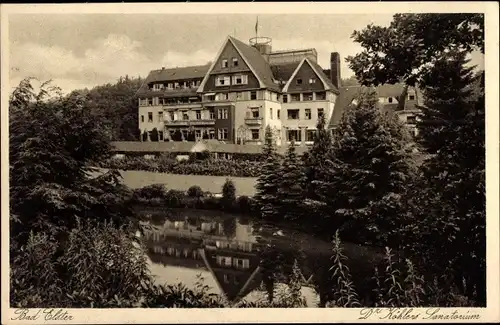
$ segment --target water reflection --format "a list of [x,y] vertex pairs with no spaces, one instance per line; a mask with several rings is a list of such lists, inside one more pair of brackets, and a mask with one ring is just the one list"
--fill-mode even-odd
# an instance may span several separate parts
[[[205,279],[205,283],[213,288],[212,292],[225,295],[227,299],[234,302],[258,291],[263,291],[281,283],[287,283],[294,260],[298,260],[305,294],[311,305],[323,300],[331,289],[328,270],[330,265],[331,244],[309,236],[250,221],[238,216],[224,214],[212,211],[190,210],[164,210],[160,211],[141,211],[150,217],[152,229],[144,234],[148,250],[148,255],[152,263],[152,272],[162,283],[182,282],[189,287],[194,285],[196,278],[195,274],[201,274]],[[347,255],[356,256],[362,264],[353,264],[351,270],[360,279],[367,279],[368,273],[364,274],[363,264],[369,262],[369,255],[358,247],[345,246]]]

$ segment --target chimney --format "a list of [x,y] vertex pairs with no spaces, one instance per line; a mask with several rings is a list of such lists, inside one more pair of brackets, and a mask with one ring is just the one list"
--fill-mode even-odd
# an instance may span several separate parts
[[334,85],[338,88],[342,87],[341,86],[341,82],[340,63],[340,54],[337,52],[333,52],[331,53],[330,66],[330,78],[333,84]]

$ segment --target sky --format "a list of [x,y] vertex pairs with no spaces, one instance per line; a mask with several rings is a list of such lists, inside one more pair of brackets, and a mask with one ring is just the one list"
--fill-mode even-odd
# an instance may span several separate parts
[[[62,88],[65,93],[75,89],[91,88],[97,85],[115,81],[125,75],[146,77],[150,70],[168,67],[204,64],[215,59],[217,52],[229,34],[245,42],[255,35],[256,14],[250,14],[114,14],[11,14],[9,18],[10,87],[15,87],[22,78],[29,76],[35,77],[42,81],[53,79],[53,84]],[[259,36],[271,37],[273,50],[312,48],[317,50],[319,64],[324,68],[329,68],[330,52],[339,52],[341,56],[341,75],[344,79],[353,75],[344,59],[361,51],[361,46],[350,39],[353,31],[362,29],[371,23],[382,26],[388,25],[392,19],[392,14],[291,14],[269,15],[259,14]],[[481,57],[472,57],[475,64],[484,65]]]

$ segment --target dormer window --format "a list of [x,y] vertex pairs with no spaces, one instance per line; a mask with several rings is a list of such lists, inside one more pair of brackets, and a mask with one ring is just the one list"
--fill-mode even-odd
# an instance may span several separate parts
[[228,66],[228,60],[227,59],[223,59],[222,62],[222,68],[227,68]]
[[233,65],[233,67],[238,67],[239,61],[238,63],[238,58],[234,58],[232,59]]
[[415,100],[415,95],[409,95],[409,100]]
[[309,84],[313,84],[316,83],[316,79],[315,78],[311,78],[310,80],[309,78]]
[[298,78],[300,79],[296,79],[296,84],[298,85],[302,85],[302,79]]
[[393,102],[393,98],[392,97],[388,97],[388,102],[391,103]]

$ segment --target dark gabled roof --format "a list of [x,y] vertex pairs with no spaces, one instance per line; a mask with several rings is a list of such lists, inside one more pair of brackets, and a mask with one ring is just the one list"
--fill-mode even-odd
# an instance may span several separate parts
[[370,88],[359,86],[351,86],[347,87],[342,87],[339,89],[339,93],[337,97],[334,105],[334,109],[330,120],[329,127],[333,127],[337,125],[341,119],[343,114],[347,108],[351,105],[352,101],[361,93],[367,92]]
[[273,73],[275,79],[276,79],[285,83],[289,80],[300,62],[300,61],[296,62],[286,63],[271,65],[271,69]]
[[317,73],[318,73],[320,78],[324,79],[325,82],[330,89],[336,91],[338,94],[339,90],[334,84],[333,84],[328,75],[326,75],[323,69],[320,65],[315,62],[310,60],[307,60],[313,67]]
[[[163,82],[179,80],[188,79],[202,79],[205,75],[209,69],[210,65],[206,64],[207,65],[203,65],[180,67],[163,69],[153,70],[149,73],[138,92],[139,93],[143,94],[148,91],[149,91],[148,84],[156,82]],[[193,89],[195,93],[197,89]],[[175,90],[175,92],[179,90]]]
[[280,89],[279,85],[274,82],[274,77],[270,67],[268,63],[265,59],[256,48],[246,44],[239,40],[230,36],[228,37],[237,49],[248,62],[258,76],[257,77],[264,83],[265,87],[274,90],[279,91]]

